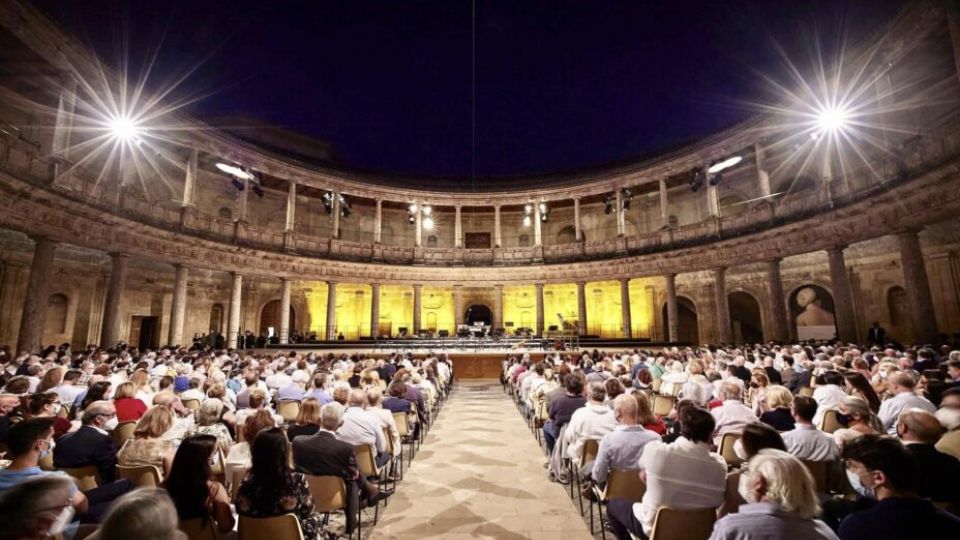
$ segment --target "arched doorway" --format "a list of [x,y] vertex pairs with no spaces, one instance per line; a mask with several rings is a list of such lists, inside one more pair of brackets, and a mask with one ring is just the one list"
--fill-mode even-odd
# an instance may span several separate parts
[[[678,341],[688,343],[699,344],[699,333],[698,318],[696,308],[694,304],[690,299],[680,296],[678,299],[678,333],[677,337]],[[663,333],[665,340],[669,338],[669,323],[667,306],[665,302],[662,308],[662,319],[664,322]]]
[[751,343],[763,342],[763,336],[761,309],[757,300],[751,294],[741,291],[737,291],[728,294],[728,301],[734,341],[740,343],[746,342]]
[[[281,312],[281,300],[272,300],[262,307],[260,321],[260,335],[267,335],[268,328],[273,327],[276,336],[280,332]],[[290,329],[296,328],[295,311],[291,305],[289,310],[290,320]]]
[[472,325],[476,322],[483,322],[485,326],[492,326],[492,311],[486,305],[480,304],[475,304],[468,307],[465,313],[464,320],[466,325]]

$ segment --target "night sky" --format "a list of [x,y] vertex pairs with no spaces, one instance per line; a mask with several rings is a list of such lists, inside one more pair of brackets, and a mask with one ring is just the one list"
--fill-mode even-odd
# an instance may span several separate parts
[[471,1],[363,1],[165,0],[161,2],[104,0],[41,0],[37,5],[116,66],[122,49],[129,48],[131,72],[138,73],[145,64],[146,53],[159,46],[159,56],[150,81],[155,88],[203,62],[175,92],[180,97],[203,96],[187,110],[203,119],[233,116],[253,117],[329,141],[345,167],[389,174],[470,177],[486,177],[549,173],[645,156],[731,125],[752,114],[747,102],[773,102],[777,97],[759,80],[760,73],[787,81],[785,69],[772,48],[776,41],[805,72],[816,42],[831,52],[842,39],[854,45],[895,15],[905,2],[888,0],[646,1],[476,1],[476,154],[472,152]]

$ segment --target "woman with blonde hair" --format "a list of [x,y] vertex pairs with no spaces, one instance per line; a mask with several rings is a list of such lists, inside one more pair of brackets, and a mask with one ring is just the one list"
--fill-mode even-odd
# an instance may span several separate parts
[[788,431],[794,429],[795,423],[791,410],[791,406],[793,401],[793,395],[786,387],[778,385],[774,385],[767,388],[766,393],[766,401],[764,405],[765,411],[759,417],[760,421],[772,427],[778,431]]
[[122,383],[118,386],[114,395],[114,402],[117,412],[117,418],[119,422],[136,421],[140,419],[147,411],[147,407],[143,402],[136,398],[136,386],[133,382],[127,381]]
[[168,472],[175,453],[175,448],[171,440],[162,438],[174,425],[174,419],[173,414],[167,406],[153,406],[141,417],[136,426],[133,439],[127,441],[118,453],[118,465],[133,466],[151,465],[160,467],[163,472]]
[[299,412],[294,424],[288,426],[286,432],[288,439],[292,442],[297,436],[312,435],[318,432],[321,424],[320,415],[320,402],[316,399],[311,397],[302,400]]
[[761,368],[754,368],[751,373],[749,396],[751,407],[756,415],[760,415],[765,411],[766,403],[766,393],[770,383],[769,378],[765,371]]
[[148,371],[141,369],[137,369],[127,380],[135,385],[135,397],[148,406],[152,403],[154,394],[156,393],[150,385],[150,377]]

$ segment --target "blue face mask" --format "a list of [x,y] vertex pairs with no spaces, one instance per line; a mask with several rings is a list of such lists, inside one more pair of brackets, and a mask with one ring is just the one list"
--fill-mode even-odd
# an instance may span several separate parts
[[849,481],[854,490],[864,498],[875,499],[876,497],[874,489],[866,486],[862,482],[860,476],[848,469],[846,473]]

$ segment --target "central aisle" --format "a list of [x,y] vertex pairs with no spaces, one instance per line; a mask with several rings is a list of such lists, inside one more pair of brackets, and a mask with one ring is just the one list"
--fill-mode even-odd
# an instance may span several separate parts
[[422,447],[371,534],[370,539],[474,538],[519,539],[524,538],[586,540],[592,538],[563,485],[549,482],[543,464],[546,458],[515,406],[496,381],[458,381],[456,388]]

